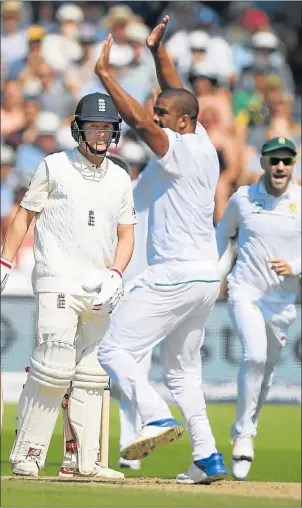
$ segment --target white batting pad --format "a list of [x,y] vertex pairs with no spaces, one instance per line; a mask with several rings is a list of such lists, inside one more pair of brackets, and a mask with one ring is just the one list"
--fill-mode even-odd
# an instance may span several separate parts
[[75,362],[76,352],[74,346],[67,342],[52,340],[54,341],[46,341],[39,344],[34,351],[34,352],[30,361],[30,371],[33,378],[38,382],[46,386],[59,388],[63,387],[67,388],[75,372]]
[[40,468],[43,467],[63,396],[72,379],[75,367],[75,348],[69,344],[56,341],[41,343],[35,350],[31,359],[28,378],[20,398],[18,420],[19,426],[16,440],[9,460],[14,463],[24,459],[28,456],[34,456]]
[[100,423],[101,419],[102,398],[103,390],[79,388],[73,388],[71,394],[68,407],[69,415],[69,420],[77,439],[78,445],[78,469],[81,474],[88,475],[92,473],[96,462],[99,450]]

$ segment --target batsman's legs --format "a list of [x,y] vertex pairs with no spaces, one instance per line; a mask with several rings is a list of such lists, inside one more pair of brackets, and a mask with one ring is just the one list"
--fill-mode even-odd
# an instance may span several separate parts
[[74,374],[76,353],[74,345],[74,340],[78,318],[76,313],[69,305],[68,295],[66,295],[66,306],[57,307],[57,294],[42,293],[37,295],[37,339],[38,344],[34,351],[30,361],[30,368],[27,380],[21,395],[19,403],[18,422],[18,429],[16,439],[11,453],[10,460],[13,465],[13,473],[23,475],[37,475],[39,471],[44,465],[49,445],[63,396]]
[[[90,310],[79,317],[78,336],[76,343],[77,359],[74,378],[71,385],[68,407],[68,418],[65,417],[64,423],[65,435],[72,438],[66,441],[66,450],[59,476],[71,476],[75,474],[86,476],[95,476],[113,479],[124,479],[123,474],[108,468],[108,464],[103,464],[97,460],[100,448],[100,434],[101,416],[105,417],[104,425],[106,426],[106,417],[109,417],[109,403],[105,412],[101,405],[108,402],[103,396],[109,382],[109,377],[99,364],[97,357],[97,352],[100,340],[104,334],[109,322],[109,317],[100,316]],[[109,429],[107,425],[107,433],[103,431],[103,452],[101,448],[101,456],[108,462],[108,453],[104,455],[105,449],[109,444]]]

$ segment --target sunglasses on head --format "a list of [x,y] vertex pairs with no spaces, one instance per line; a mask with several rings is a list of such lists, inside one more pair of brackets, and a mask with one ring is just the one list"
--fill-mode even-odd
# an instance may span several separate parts
[[287,166],[293,165],[295,161],[295,157],[268,157],[268,158],[270,165],[274,166],[279,164],[279,162],[283,162],[284,165]]

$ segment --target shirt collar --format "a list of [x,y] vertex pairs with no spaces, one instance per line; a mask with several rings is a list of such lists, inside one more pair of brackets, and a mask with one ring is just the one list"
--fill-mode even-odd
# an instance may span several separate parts
[[80,152],[78,148],[74,148],[71,153],[71,157],[72,163],[76,169],[80,172],[85,179],[96,181],[100,181],[105,175],[107,171],[108,167],[108,159],[105,157],[102,162],[98,167],[94,164],[93,164]]
[[287,189],[285,193],[282,194],[278,197],[276,197],[268,193],[265,186],[264,182],[264,178],[262,177],[259,182],[258,185],[258,190],[259,194],[266,195],[264,196],[270,197],[276,199],[280,199],[289,198],[291,193],[292,187],[293,189],[293,184],[292,180],[290,181]]

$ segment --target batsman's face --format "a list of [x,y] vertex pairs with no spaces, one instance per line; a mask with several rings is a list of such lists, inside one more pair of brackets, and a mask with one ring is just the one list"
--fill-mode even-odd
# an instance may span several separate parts
[[156,101],[153,110],[153,118],[154,122],[162,128],[168,128],[178,133],[178,114],[176,105],[174,100],[170,98],[161,98],[159,97]]
[[113,133],[113,124],[105,122],[85,122],[83,126],[86,140],[90,146],[94,149],[101,151],[105,151],[109,145],[111,141]]
[[261,158],[261,165],[265,172],[265,176],[264,176],[267,188],[272,190],[274,194],[281,194],[285,192],[292,177],[292,174],[295,163],[295,156],[290,150],[286,149],[280,149],[271,152]]

